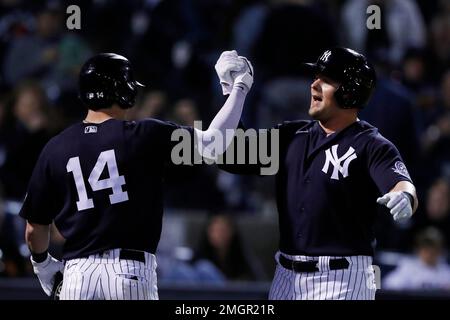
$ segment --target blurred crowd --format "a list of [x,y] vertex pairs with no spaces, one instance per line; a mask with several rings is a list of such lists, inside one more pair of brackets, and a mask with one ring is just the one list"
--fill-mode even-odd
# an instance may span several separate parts
[[[70,124],[83,119],[86,111],[77,97],[77,76],[83,62],[95,52],[114,52],[129,57],[136,70],[136,78],[147,86],[128,115],[129,119],[158,118],[188,125],[199,119],[207,126],[224,101],[214,69],[215,62],[222,51],[234,49],[251,60],[255,69],[255,83],[248,97],[242,119],[248,127],[268,128],[284,120],[308,118],[311,79],[302,74],[301,62],[314,61],[325,48],[338,45],[349,47],[364,53],[376,67],[378,79],[377,87],[369,104],[359,116],[374,125],[399,148],[418,190],[421,205],[412,220],[403,224],[394,223],[387,211],[380,211],[376,228],[377,248],[400,252],[418,252],[415,239],[431,226],[443,255],[450,243],[450,1],[446,0],[214,0],[110,0],[50,1],[0,0],[0,276],[11,277],[30,274],[21,234],[24,225],[17,221],[17,205],[24,197],[28,180],[41,149],[49,139]],[[231,212],[218,221],[231,227],[237,213],[257,216],[268,213],[276,216],[271,178],[254,178],[235,176],[208,165],[172,169],[166,181],[166,207],[184,211]],[[241,262],[242,270],[231,268],[248,255],[241,252],[243,244],[229,246],[236,253],[225,253],[214,244],[215,232],[222,230],[213,223],[204,234],[212,234],[210,245],[204,240],[183,272],[205,274],[207,279],[262,279],[257,267]],[[75,3],[81,8],[81,30],[68,30],[66,7]],[[381,29],[367,28],[367,7],[374,4],[381,9]],[[214,275],[202,262],[206,259],[212,263],[219,275]]]

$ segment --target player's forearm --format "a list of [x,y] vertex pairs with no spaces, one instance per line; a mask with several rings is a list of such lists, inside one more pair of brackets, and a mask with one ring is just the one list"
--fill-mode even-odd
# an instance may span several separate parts
[[[209,158],[214,158],[224,153],[233,140],[234,132],[238,126],[241,116],[246,95],[248,90],[239,86],[234,86],[234,87],[228,98],[223,106],[215,116],[207,130],[203,131],[196,129],[195,130],[198,142],[198,150],[202,156]],[[218,135],[215,134],[219,131],[223,141],[217,141],[215,140]],[[214,149],[215,157],[211,153],[211,149]]]
[[414,199],[413,212],[413,213],[417,210],[418,206],[418,200],[416,190],[413,184],[407,181],[400,181],[402,182],[398,182],[395,186],[390,192],[396,191],[405,192],[406,192],[412,195]]
[[25,239],[27,244],[29,248],[32,253],[42,253],[48,250],[49,243],[50,237],[49,231],[50,229],[48,225],[43,225],[35,224],[27,222],[25,234]]
[[239,123],[244,103],[248,90],[241,86],[235,85],[226,101],[223,106],[216,115],[212,121],[207,131],[211,129],[217,130],[236,129]]

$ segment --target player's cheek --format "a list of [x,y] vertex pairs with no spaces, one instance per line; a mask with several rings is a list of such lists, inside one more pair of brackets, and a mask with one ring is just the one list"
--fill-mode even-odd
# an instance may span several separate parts
[[334,94],[336,90],[336,88],[330,84],[326,83],[328,84],[325,84],[324,91],[328,97],[332,97]]
[[334,91],[332,87],[329,87],[325,89],[327,90],[322,91],[324,92],[323,97],[323,101],[329,103],[333,101],[333,99]]

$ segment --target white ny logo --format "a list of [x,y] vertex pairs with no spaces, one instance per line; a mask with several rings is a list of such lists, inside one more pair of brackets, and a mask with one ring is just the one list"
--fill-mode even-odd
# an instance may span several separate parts
[[[334,167],[331,179],[339,180],[338,171],[342,174],[344,178],[348,176],[348,168],[352,160],[357,158],[355,151],[351,146],[348,150],[340,159],[337,154],[338,145],[334,145],[325,151],[326,157],[325,163],[322,169],[323,173],[328,173],[330,162]],[[344,161],[343,165],[341,166],[341,161]]]
[[329,50],[327,50],[327,52],[326,50],[320,58],[320,60],[326,62],[330,55],[331,55],[331,51]]

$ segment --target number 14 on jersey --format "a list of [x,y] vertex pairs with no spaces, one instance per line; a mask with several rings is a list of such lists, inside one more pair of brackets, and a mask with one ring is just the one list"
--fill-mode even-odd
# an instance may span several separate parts
[[[113,149],[101,152],[94,167],[89,176],[88,181],[93,191],[97,191],[105,189],[111,188],[113,193],[109,195],[110,203],[113,204],[123,202],[128,200],[128,193],[122,190],[122,186],[125,185],[125,176],[119,176],[115,154]],[[68,160],[66,167],[67,172],[72,172],[74,178],[79,200],[76,202],[78,211],[94,208],[93,199],[89,198],[88,197],[79,157],[73,157]],[[106,165],[109,173],[109,178],[99,180],[99,179]]]

